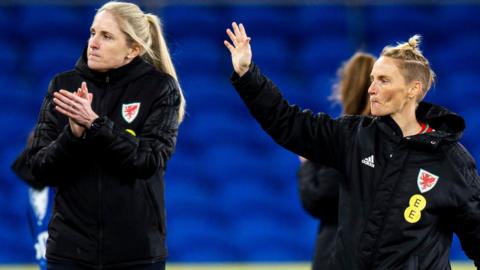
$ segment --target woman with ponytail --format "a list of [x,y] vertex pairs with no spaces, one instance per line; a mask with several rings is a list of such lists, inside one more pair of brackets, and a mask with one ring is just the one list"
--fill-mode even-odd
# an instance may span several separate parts
[[119,2],[108,2],[98,10],[91,25],[88,43],[73,70],[61,73],[53,78],[43,103],[27,160],[28,166],[36,180],[42,184],[55,187],[56,191],[53,214],[49,225],[46,255],[48,269],[164,269],[167,252],[165,244],[166,228],[164,197],[164,176],[167,162],[174,151],[178,129],[185,112],[185,103],[163,34],[159,18],[152,14],[146,14],[135,4]]
[[369,270],[380,269],[399,270],[436,269],[450,269],[449,254],[453,233],[457,234],[467,256],[480,268],[480,178],[473,158],[459,141],[465,128],[464,118],[444,108],[422,101],[434,81],[435,76],[428,61],[419,48],[420,36],[413,36],[405,43],[385,47],[372,69],[370,76],[369,96],[371,116],[348,115],[333,119],[324,113],[314,114],[310,111],[288,104],[274,84],[262,74],[257,66],[253,64],[249,38],[243,26],[232,23],[233,30],[226,30],[231,42],[223,42],[231,54],[234,71],[232,83],[252,114],[270,136],[279,144],[293,152],[314,162],[337,169],[344,177],[338,179],[339,188],[338,225],[333,254],[329,257],[327,269]]

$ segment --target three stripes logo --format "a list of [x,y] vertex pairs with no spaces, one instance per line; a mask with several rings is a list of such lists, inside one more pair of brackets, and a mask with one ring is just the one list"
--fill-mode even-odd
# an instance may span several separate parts
[[372,155],[368,157],[363,159],[364,160],[361,160],[362,163],[372,168],[376,167],[375,166],[374,161],[374,155]]

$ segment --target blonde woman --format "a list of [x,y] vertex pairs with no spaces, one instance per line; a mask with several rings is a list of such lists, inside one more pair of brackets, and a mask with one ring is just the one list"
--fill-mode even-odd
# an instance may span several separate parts
[[183,117],[185,104],[163,35],[158,17],[152,14],[146,14],[135,4],[109,1],[98,10],[92,22],[88,44],[73,70],[62,73],[53,78],[42,106],[29,156],[29,165],[36,179],[46,185],[53,186],[57,189],[52,217],[49,226],[46,256],[49,269],[164,269],[167,253],[165,245],[165,216],[163,179],[167,162],[174,151],[179,124]]
[[235,73],[231,81],[252,114],[273,139],[284,147],[309,160],[336,168],[346,177],[339,181],[339,222],[334,253],[330,260],[330,269],[390,269],[450,269],[449,256],[452,236],[454,232],[459,236],[463,249],[479,269],[480,262],[480,180],[474,160],[465,148],[459,142],[465,126],[463,118],[439,106],[422,102],[434,79],[434,74],[427,60],[419,49],[419,36],[412,36],[408,42],[385,47],[372,69],[369,89],[371,116],[346,116],[334,119],[323,113],[316,115],[288,104],[274,84],[261,73],[257,66],[253,64],[249,38],[243,26],[233,23],[233,30],[226,30],[232,42],[224,41],[225,46],[230,50]]

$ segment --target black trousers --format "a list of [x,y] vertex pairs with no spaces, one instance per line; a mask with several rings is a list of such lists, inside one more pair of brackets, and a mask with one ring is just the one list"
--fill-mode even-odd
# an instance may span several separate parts
[[[47,270],[94,270],[99,268],[93,268],[77,264],[65,263],[51,262],[47,262]],[[138,265],[126,267],[112,268],[106,268],[104,269],[126,270],[165,270],[165,261],[161,261],[163,262],[159,262],[151,264]]]

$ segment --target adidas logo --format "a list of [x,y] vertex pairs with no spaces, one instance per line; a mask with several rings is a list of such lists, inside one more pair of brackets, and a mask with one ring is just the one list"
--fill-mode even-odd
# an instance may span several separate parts
[[362,163],[368,166],[373,168],[375,167],[374,160],[374,155],[372,155],[368,157],[363,159],[364,160],[361,160]]

